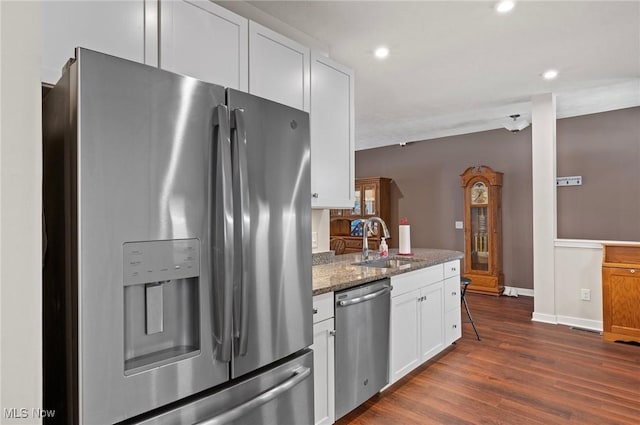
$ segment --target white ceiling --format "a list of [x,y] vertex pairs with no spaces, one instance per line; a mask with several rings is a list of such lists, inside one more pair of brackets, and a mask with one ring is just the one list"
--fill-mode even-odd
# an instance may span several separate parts
[[[356,150],[499,128],[507,116],[517,112],[529,119],[531,95],[552,92],[557,94],[558,114],[559,118],[640,105],[640,1],[518,1],[513,11],[506,15],[496,14],[493,1],[433,1],[411,2],[389,1],[252,1],[252,5],[316,39],[327,48],[330,56],[355,70]],[[372,56],[373,49],[382,43],[392,50],[387,60],[379,61]],[[548,68],[559,69],[559,77],[553,82],[543,81],[540,74]]]

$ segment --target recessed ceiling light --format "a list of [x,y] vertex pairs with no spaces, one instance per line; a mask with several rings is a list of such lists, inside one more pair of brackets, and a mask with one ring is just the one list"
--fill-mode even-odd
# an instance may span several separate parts
[[558,71],[554,69],[549,69],[542,74],[542,77],[546,80],[551,80],[555,79],[558,75]]
[[374,52],[374,54],[378,59],[382,59],[386,58],[389,54],[389,50],[388,48],[384,46],[379,46],[381,47],[376,48]]
[[504,14],[512,10],[515,6],[515,2],[514,1],[506,0],[502,0],[504,1],[499,1],[495,6],[495,10],[499,13]]

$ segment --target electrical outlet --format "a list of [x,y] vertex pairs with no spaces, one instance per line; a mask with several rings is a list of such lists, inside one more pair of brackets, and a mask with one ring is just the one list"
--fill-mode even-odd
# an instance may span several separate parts
[[589,289],[583,289],[585,288],[581,289],[581,300],[586,301],[591,301],[591,290]]
[[455,229],[463,229],[463,221],[455,221]]
[[317,232],[312,232],[312,249],[318,248]]

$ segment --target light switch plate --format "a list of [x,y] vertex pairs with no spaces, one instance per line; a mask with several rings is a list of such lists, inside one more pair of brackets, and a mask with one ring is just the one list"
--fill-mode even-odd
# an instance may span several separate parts
[[463,221],[455,221],[455,229],[463,229]]
[[312,249],[314,248],[318,248],[317,232],[312,232]]

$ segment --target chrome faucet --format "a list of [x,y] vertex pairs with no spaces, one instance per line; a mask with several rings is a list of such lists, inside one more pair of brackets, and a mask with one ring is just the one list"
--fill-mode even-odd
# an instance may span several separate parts
[[385,238],[390,238],[386,223],[379,217],[375,216],[367,219],[363,219],[362,224],[363,228],[362,255],[362,260],[365,261],[369,260],[368,235],[368,230],[370,229],[373,222],[377,222],[382,226],[383,232]]

